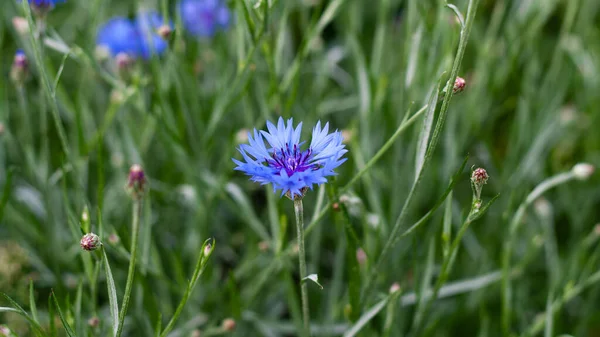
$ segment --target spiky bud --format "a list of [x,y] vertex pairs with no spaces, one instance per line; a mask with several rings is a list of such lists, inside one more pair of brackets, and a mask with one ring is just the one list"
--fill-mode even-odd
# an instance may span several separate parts
[[119,243],[120,242],[120,238],[119,237],[116,233],[111,233],[108,238],[108,242],[112,245],[115,245]]
[[16,16],[12,18],[12,23],[15,30],[18,34],[23,35],[28,34],[30,30],[29,25],[29,24],[26,18]]
[[225,318],[227,319],[223,320],[222,325],[223,330],[228,331],[234,331],[236,326],[236,322],[234,319],[230,318]]
[[212,252],[212,246],[209,242],[204,248],[203,254],[205,255],[203,256],[209,257]]
[[29,73],[29,61],[26,55],[23,50],[18,50],[15,54],[13,62],[10,73],[11,79],[17,86],[22,86],[28,77]]
[[173,31],[171,27],[168,25],[164,24],[157,29],[157,33],[162,39],[167,40],[170,38]]
[[455,80],[455,82],[453,86],[453,93],[456,94],[460,93],[465,90],[466,83],[465,79],[461,77],[457,76]]
[[482,185],[486,184],[489,178],[489,176],[486,170],[482,168],[477,168],[472,172],[471,181],[476,185]]
[[488,182],[489,176],[486,170],[482,168],[478,168],[473,170],[471,176],[471,183],[474,194],[473,207],[478,210],[481,206],[481,193],[483,186]]
[[593,174],[595,170],[594,166],[588,163],[578,163],[573,167],[572,172],[575,177],[580,180],[587,180]]
[[88,319],[87,323],[90,327],[95,328],[99,326],[100,320],[97,316],[95,316]]
[[261,252],[265,252],[268,251],[269,247],[269,243],[266,241],[261,241],[258,243],[258,247]]
[[130,75],[135,61],[129,54],[122,52],[116,55],[114,61],[115,59],[115,63],[117,71],[120,76],[124,78],[129,78]]
[[400,284],[396,282],[395,282],[390,286],[389,293],[392,294],[398,292],[401,290]]
[[80,245],[83,250],[88,251],[93,251],[99,248],[101,245],[100,239],[96,234],[92,233],[88,233],[83,236],[80,242]]
[[0,324],[0,337],[16,337],[16,336],[6,325],[2,324],[1,326]]
[[147,185],[145,174],[141,166],[137,164],[133,164],[130,169],[128,178],[127,189],[129,193],[133,199],[137,200],[141,199],[144,195],[146,191]]

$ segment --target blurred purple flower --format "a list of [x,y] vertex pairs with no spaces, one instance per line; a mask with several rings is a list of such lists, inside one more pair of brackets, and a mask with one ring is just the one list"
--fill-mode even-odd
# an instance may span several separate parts
[[200,37],[211,37],[219,30],[223,30],[228,27],[231,18],[231,14],[224,1],[220,0],[184,0],[179,4],[181,18],[185,29],[195,36]]

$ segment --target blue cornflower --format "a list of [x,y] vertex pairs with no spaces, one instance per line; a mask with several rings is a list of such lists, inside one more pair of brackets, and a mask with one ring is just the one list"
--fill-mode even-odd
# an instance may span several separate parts
[[[341,165],[347,159],[342,157],[347,151],[342,143],[342,133],[337,131],[329,133],[329,123],[322,129],[319,121],[313,129],[310,145],[307,149],[301,150],[304,142],[300,142],[301,122],[294,130],[292,118],[288,120],[286,125],[280,116],[276,127],[272,122],[267,122],[268,132],[254,130],[254,134],[248,133],[249,144],[242,144],[238,150],[242,154],[244,161],[232,159],[237,166],[235,170],[241,171],[250,176],[250,180],[263,184],[272,183],[275,192],[281,189],[281,195],[285,194],[292,199],[299,197],[303,197],[308,188],[312,189],[314,184],[320,185],[327,182],[326,177],[335,175],[334,169]],[[265,139],[268,145],[265,145]]]
[[168,46],[167,42],[157,35],[156,30],[163,22],[161,16],[157,13],[153,11],[139,13],[134,22],[124,17],[115,17],[104,24],[100,29],[97,35],[97,45],[107,48],[113,57],[121,53],[125,53],[132,57],[141,57],[147,59],[154,53],[161,55],[166,50]]
[[[41,14],[45,14],[45,13],[53,8],[55,4],[59,3],[63,3],[67,1],[65,0],[27,0],[30,5],[32,10],[36,13]],[[19,3],[22,0],[18,0]]]
[[222,30],[228,27],[230,20],[231,14],[223,0],[182,0],[179,6],[180,12],[184,28],[193,35],[199,37],[210,37],[214,35],[217,30]]
[[115,17],[106,22],[98,31],[96,43],[100,46],[107,48],[110,53],[113,57],[120,53],[125,53],[133,57],[141,56],[143,52],[143,43],[140,33],[134,24],[128,19],[124,17]]

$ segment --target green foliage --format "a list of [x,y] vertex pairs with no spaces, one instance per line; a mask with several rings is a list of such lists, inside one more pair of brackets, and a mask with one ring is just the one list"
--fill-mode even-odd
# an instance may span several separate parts
[[[557,336],[592,336],[600,334],[600,234],[597,208],[600,198],[596,174],[583,184],[571,168],[578,162],[600,165],[600,94],[600,4],[597,0],[499,1],[337,0],[234,0],[227,3],[236,16],[230,29],[200,41],[186,34],[173,1],[70,0],[48,13],[45,31],[26,3],[7,1],[0,12],[0,70],[9,75],[14,52],[21,47],[29,57],[30,76],[21,87],[7,79],[0,81],[0,280],[0,320],[17,336],[182,336],[192,336],[197,329],[205,336],[297,336],[303,327],[299,284],[307,282],[312,336]],[[306,132],[320,119],[345,132],[348,154],[336,177],[303,198],[307,279],[299,277],[293,203],[232,169],[246,132],[280,116],[304,122]],[[132,16],[141,7],[167,11],[176,24],[167,54],[137,63],[129,78],[120,77],[108,63],[95,58],[95,36],[99,25],[114,15]],[[142,166],[149,182],[143,200],[133,201],[125,189],[130,165]],[[468,166],[485,167],[490,177],[477,206],[471,196]],[[99,234],[103,248],[90,253],[80,250],[81,228]],[[12,24],[16,15],[26,19],[32,29],[23,35]],[[452,85],[457,74],[467,80],[464,92],[453,94]],[[396,282],[401,290],[387,291]]]

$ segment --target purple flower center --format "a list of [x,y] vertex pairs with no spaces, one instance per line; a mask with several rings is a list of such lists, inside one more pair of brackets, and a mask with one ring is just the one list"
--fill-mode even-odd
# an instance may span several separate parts
[[296,172],[303,172],[310,169],[317,169],[318,165],[309,163],[309,158],[313,151],[310,148],[304,151],[299,150],[297,144],[292,147],[286,145],[286,149],[273,150],[272,159],[267,161],[269,166],[276,169],[278,173],[282,169],[284,169],[289,177]]

